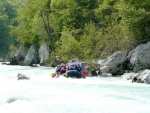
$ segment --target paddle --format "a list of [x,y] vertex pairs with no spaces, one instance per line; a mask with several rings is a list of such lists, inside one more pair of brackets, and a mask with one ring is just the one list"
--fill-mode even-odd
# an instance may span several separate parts
[[51,73],[52,78],[54,78],[56,75],[56,73]]

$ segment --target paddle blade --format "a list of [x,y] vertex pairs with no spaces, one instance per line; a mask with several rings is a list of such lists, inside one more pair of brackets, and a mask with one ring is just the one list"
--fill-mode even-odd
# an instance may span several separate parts
[[87,76],[88,74],[88,72],[87,71],[83,71],[80,73],[84,76]]
[[56,75],[56,73],[51,73],[51,77],[54,78]]

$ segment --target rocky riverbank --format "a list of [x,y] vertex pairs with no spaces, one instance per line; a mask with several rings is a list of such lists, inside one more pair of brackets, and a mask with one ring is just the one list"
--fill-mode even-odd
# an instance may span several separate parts
[[133,50],[127,54],[127,52],[123,51],[119,51],[117,52],[105,59],[100,60],[96,63],[99,65],[100,72],[100,76],[105,76],[105,77],[109,76],[113,76],[120,75],[122,79],[128,80],[132,79],[132,82],[145,83],[146,83],[150,84],[150,42],[146,43],[148,44],[142,44],[138,46]]
[[[89,75],[87,76],[95,76],[106,77],[119,76],[124,79],[127,80],[132,80],[132,82],[145,83],[146,83],[150,84],[150,42],[147,42],[149,43],[139,45],[133,50],[128,53],[125,51],[120,51],[116,52],[107,58],[105,59],[100,59],[96,62],[94,63],[98,66],[98,70],[96,69],[90,69],[90,68],[87,62],[81,62],[81,61],[77,59],[73,59],[67,62],[70,63],[76,63],[74,62],[80,63],[83,65],[83,69],[89,72]],[[24,47],[20,47],[10,62],[10,65],[27,65],[36,66],[33,64],[36,64],[45,65],[48,59],[49,54],[47,45],[43,42],[40,47],[38,51],[35,48],[32,44],[27,52],[25,52]],[[57,55],[56,57],[56,64],[57,64],[61,63],[60,59]]]

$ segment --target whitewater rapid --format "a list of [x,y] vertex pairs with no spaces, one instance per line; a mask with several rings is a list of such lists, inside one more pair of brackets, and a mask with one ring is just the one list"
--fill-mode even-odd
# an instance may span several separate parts
[[[17,66],[12,66],[0,65],[0,113],[149,113],[150,109],[149,104],[150,106],[150,85],[145,84],[131,83],[131,81],[127,81],[123,80],[119,77],[114,78],[112,77],[108,78],[94,77],[88,77],[85,79],[80,79],[62,78],[64,77],[58,78],[51,78],[50,73],[54,72],[54,68],[48,67],[39,67]],[[17,76],[18,72],[24,74],[30,78],[30,80],[17,80]]]

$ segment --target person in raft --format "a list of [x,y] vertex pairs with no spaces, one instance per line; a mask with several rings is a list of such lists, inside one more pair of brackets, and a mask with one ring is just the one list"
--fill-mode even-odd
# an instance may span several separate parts
[[67,77],[80,78],[84,78],[86,77],[81,74],[82,69],[80,65],[76,64],[74,64],[69,68],[68,69],[65,74],[66,77],[69,78]]
[[55,78],[58,78],[60,74],[61,68],[61,66],[59,65],[57,65],[56,70],[56,74]]
[[55,78],[59,77],[59,76],[64,74],[65,72],[66,74],[66,65],[62,63],[62,64],[57,66],[56,71],[57,76]]
[[62,76],[65,72],[66,74],[66,71],[67,69],[65,64],[61,64],[61,68],[60,73]]

